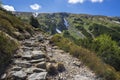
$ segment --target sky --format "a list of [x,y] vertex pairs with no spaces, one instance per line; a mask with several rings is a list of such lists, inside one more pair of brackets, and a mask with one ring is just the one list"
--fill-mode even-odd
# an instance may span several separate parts
[[74,13],[79,14],[85,14],[98,15],[113,16],[119,16],[120,18],[120,0],[1,0],[2,4],[3,4],[2,7],[9,11],[14,11],[29,12],[34,12],[47,13],[62,12]]

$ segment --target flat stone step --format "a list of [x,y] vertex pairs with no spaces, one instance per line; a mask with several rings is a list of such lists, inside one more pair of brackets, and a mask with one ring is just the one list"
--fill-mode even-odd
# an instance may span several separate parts
[[15,71],[20,71],[22,68],[23,67],[15,66],[10,70]]
[[30,74],[35,73],[46,72],[46,70],[44,69],[33,67],[29,68],[25,68],[23,69],[26,73]]
[[25,80],[27,76],[27,74],[26,73],[21,70],[22,71],[17,71],[12,74],[11,77],[15,78],[13,79],[16,80],[20,80],[18,79]]
[[32,59],[32,55],[30,54],[24,54],[26,55],[22,55],[22,59],[31,60]]
[[45,58],[43,58],[41,59],[34,60],[28,61],[31,63],[37,63],[45,61]]
[[45,53],[44,53],[41,51],[32,51],[31,54],[32,54],[32,58],[35,59],[45,58],[46,57]]
[[28,80],[46,80],[47,72],[42,72],[40,73],[35,73],[31,74],[28,78]]
[[41,62],[34,65],[38,68],[46,69],[46,62],[45,61]]
[[27,61],[19,60],[17,60],[13,63],[16,65],[20,67],[28,68],[32,66],[32,64]]

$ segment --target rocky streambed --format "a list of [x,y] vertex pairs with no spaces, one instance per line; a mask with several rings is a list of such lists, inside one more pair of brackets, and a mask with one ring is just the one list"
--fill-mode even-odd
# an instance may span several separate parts
[[24,40],[19,43],[21,43],[21,47],[20,48],[17,52],[17,54],[15,54],[11,64],[4,74],[1,76],[1,80],[100,80],[94,73],[85,66],[84,67],[83,63],[76,58],[73,57],[67,53],[62,50],[60,50],[57,46],[53,46],[50,44],[49,43],[49,37],[47,37],[41,34],[37,34],[29,39]]

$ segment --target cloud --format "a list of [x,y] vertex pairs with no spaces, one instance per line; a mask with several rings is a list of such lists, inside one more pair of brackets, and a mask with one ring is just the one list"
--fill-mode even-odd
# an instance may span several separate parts
[[9,5],[2,5],[3,8],[8,11],[16,11],[14,7]]
[[30,5],[30,7],[32,10],[36,10],[36,11],[42,8],[41,7],[40,5],[35,3],[36,4]]
[[68,3],[73,4],[81,3],[81,4],[87,1],[89,1],[93,3],[97,3],[97,2],[101,3],[105,0],[68,0]]
[[74,4],[78,3],[82,3],[86,0],[68,0],[68,3]]
[[102,0],[91,0],[91,2],[96,3],[97,2],[102,3],[104,1]]

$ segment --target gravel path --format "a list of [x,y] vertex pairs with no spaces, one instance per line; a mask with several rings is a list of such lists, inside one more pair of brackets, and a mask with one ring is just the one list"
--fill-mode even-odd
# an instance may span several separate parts
[[[54,60],[58,62],[60,62],[64,64],[66,70],[64,72],[60,73],[59,74],[59,75],[52,78],[52,80],[99,80],[101,79],[97,78],[95,74],[85,66],[84,67],[83,63],[76,58],[72,56],[68,53],[64,52],[64,51],[57,48],[55,49],[56,48],[52,48],[52,52],[51,53],[49,49],[48,54],[49,55],[53,55],[50,57]],[[51,48],[49,45],[48,49]]]
[[[47,77],[47,80],[99,80],[101,79],[97,78],[95,74],[85,66],[84,67],[83,63],[76,58],[72,56],[68,53],[67,53],[60,49],[56,46],[51,46],[53,45],[49,44],[49,37],[45,37],[42,35],[38,35],[29,39],[22,41],[22,45],[20,49],[18,50],[18,54],[15,55],[13,59],[13,64],[11,64],[11,68],[10,66],[8,70],[7,69],[4,75],[3,73],[3,79],[6,80],[46,80]],[[66,70],[60,73],[59,71],[58,75],[52,76],[47,75],[48,72],[47,71],[46,66],[45,68],[47,62],[51,63],[50,62],[45,60],[47,60],[47,58],[43,56],[46,55],[51,60],[55,61],[56,63],[60,63],[64,64],[65,69]]]

